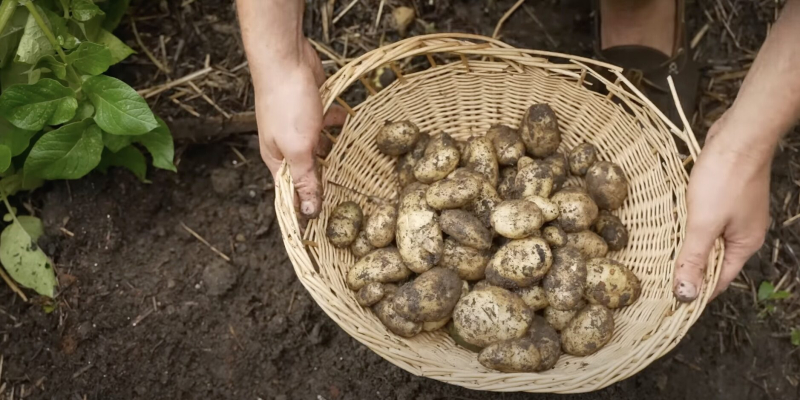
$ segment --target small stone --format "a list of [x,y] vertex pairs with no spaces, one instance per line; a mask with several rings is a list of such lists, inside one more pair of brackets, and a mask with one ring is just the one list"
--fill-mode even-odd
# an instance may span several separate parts
[[177,284],[175,280],[173,279],[168,279],[167,282],[167,288],[170,289],[175,288]]
[[246,241],[246,237],[242,234],[240,233],[235,236],[235,240],[238,242],[244,242]]
[[216,168],[211,173],[211,182],[213,190],[217,193],[222,194],[228,194],[235,191],[241,187],[241,176],[238,170],[229,168]]
[[214,296],[218,296],[222,295],[232,288],[236,282],[237,276],[235,268],[229,264],[221,260],[210,263],[203,271],[203,284],[205,285],[207,293]]

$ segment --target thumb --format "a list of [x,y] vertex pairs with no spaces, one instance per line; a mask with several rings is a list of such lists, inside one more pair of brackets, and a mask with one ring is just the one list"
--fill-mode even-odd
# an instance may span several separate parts
[[738,275],[749,258],[751,253],[749,250],[741,246],[726,240],[726,245],[722,268],[717,285],[712,296],[714,298],[727,289],[730,284]]
[[696,299],[700,292],[702,285],[708,257],[715,240],[721,233],[721,229],[715,229],[712,224],[703,223],[691,218],[690,214],[683,246],[677,258],[674,273],[674,284],[673,291],[677,299],[682,302],[690,302]]
[[292,156],[287,156],[287,161],[293,180],[296,192],[299,198],[300,207],[300,211],[302,215],[308,218],[314,218],[319,214],[321,207],[321,194],[318,173],[316,158],[313,151],[309,151],[301,154],[296,154]]

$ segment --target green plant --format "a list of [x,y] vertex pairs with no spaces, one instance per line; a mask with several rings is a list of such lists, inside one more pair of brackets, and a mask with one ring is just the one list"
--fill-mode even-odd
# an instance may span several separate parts
[[800,346],[800,328],[796,329],[791,330],[790,338],[792,345],[796,346]]
[[765,281],[760,284],[757,295],[758,301],[763,304],[765,308],[762,312],[762,317],[766,314],[773,314],[776,310],[775,301],[785,299],[789,297],[790,293],[786,291],[776,291],[774,286],[771,282]]
[[[0,194],[8,211],[5,221],[10,223],[0,235],[0,261],[13,280],[46,296],[52,297],[56,280],[51,263],[35,243],[43,231],[41,221],[32,216],[17,216],[6,197],[20,191],[35,189],[48,180],[77,179],[96,169],[103,171],[116,165],[129,169],[141,180],[146,182],[146,161],[142,148],[151,153],[154,167],[175,171],[172,137],[164,121],[155,116],[143,98],[132,88],[118,79],[104,75],[108,68],[135,52],[111,33],[125,13],[130,0],[1,0],[0,8]],[[11,284],[4,272],[1,276]]]

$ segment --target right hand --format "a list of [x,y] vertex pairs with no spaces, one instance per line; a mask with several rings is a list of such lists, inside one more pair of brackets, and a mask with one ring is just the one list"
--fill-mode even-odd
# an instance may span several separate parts
[[[264,84],[255,86],[255,101],[261,157],[273,175],[273,179],[277,183],[276,175],[284,159],[286,159],[297,193],[296,197],[300,213],[307,218],[314,218],[319,214],[321,207],[321,189],[318,174],[316,157],[319,149],[329,147],[328,138],[320,134],[323,126],[342,125],[347,114],[341,107],[332,106],[323,119],[322,106],[318,88],[324,82],[325,77],[320,60],[308,41],[303,39],[298,53],[300,57],[296,60],[280,60],[275,62],[267,72],[260,72],[269,75],[256,80]],[[320,137],[324,138],[321,144]]]

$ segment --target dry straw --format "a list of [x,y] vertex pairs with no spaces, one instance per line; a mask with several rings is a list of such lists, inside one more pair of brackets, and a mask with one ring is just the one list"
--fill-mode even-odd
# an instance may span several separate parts
[[[674,348],[703,311],[720,272],[723,250],[719,241],[709,259],[704,288],[698,300],[689,305],[677,303],[671,291],[674,260],[684,237],[687,214],[685,198],[688,176],[676,147],[675,137],[686,143],[694,159],[701,150],[689,129],[679,130],[622,75],[618,67],[579,57],[549,52],[519,49],[489,38],[463,34],[439,34],[411,38],[371,51],[343,67],[320,88],[325,110],[347,90],[379,67],[398,64],[410,57],[426,57],[435,64],[429,69],[407,75],[353,107],[322,172],[324,196],[322,214],[301,232],[295,212],[293,183],[285,166],[279,171],[275,205],[286,249],[300,280],[323,310],[345,331],[390,362],[414,374],[477,390],[569,393],[594,391],[631,376]],[[393,159],[379,153],[373,139],[385,121],[410,119],[426,132],[447,132],[457,139],[482,134],[493,124],[517,125],[528,105],[545,101],[557,111],[563,135],[562,151],[585,141],[598,147],[601,158],[619,163],[630,177],[630,195],[617,214],[631,231],[627,248],[609,255],[633,269],[643,282],[642,297],[633,305],[615,312],[616,331],[611,342],[596,354],[582,358],[562,356],[554,369],[541,373],[501,373],[483,368],[474,354],[456,345],[444,332],[424,333],[408,340],[390,333],[370,311],[359,306],[345,283],[345,274],[356,260],[348,250],[335,249],[323,236],[328,217],[335,204],[354,199],[369,213],[375,208],[376,199],[395,200],[399,192]],[[590,89],[586,77],[593,77],[594,85],[605,85],[606,95]]]

